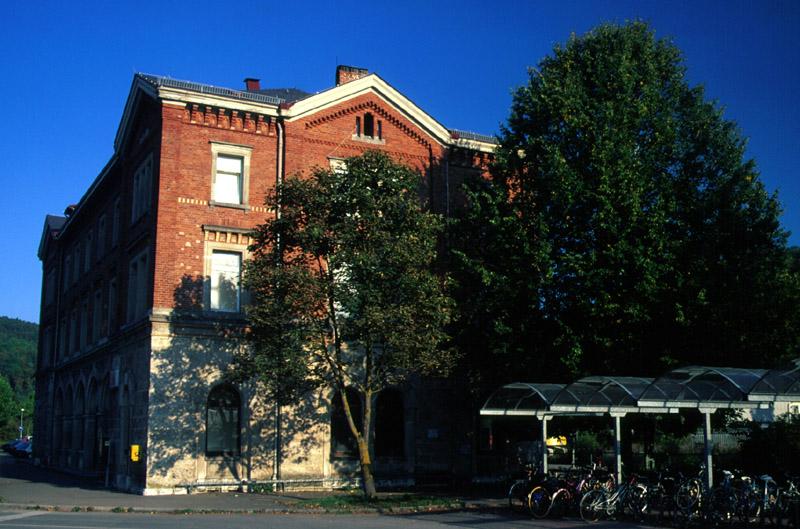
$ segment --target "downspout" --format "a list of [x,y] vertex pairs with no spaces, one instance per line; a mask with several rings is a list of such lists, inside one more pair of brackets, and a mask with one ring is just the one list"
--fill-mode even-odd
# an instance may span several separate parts
[[[281,219],[281,200],[282,186],[284,181],[285,159],[285,133],[283,119],[280,115],[281,109],[279,106],[276,120],[277,138],[276,204],[276,219]],[[277,483],[281,476],[280,468],[281,462],[281,412],[280,399],[276,397],[274,417],[274,425],[273,468],[272,479],[273,485],[277,490]],[[278,238],[278,244],[280,247],[281,242]]]
[[[60,328],[62,292],[63,286],[63,246],[58,240],[58,247],[56,269],[57,270],[55,283],[56,291],[55,324],[55,332],[53,335],[53,345],[51,353],[51,357],[48,361],[49,369],[48,381],[49,395],[49,406],[51,422],[48,429],[50,434],[50,454],[52,458],[57,460],[57,455],[55,452],[55,428],[57,419],[54,415],[55,397],[55,379],[56,363],[58,356],[58,345],[60,342],[60,332],[64,331]],[[46,466],[53,466],[53,460],[49,459]]]

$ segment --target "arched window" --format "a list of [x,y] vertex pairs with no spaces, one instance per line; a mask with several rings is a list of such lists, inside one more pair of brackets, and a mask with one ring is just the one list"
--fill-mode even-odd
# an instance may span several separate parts
[[[331,449],[333,458],[350,458],[358,456],[358,450],[356,442],[349,427],[342,403],[341,394],[337,392],[332,402],[331,419]],[[361,431],[362,419],[362,406],[360,397],[357,391],[351,388],[347,388],[346,393],[349,406],[357,428]]]
[[404,454],[405,439],[404,435],[405,427],[403,397],[402,392],[396,389],[386,389],[379,394],[376,400],[375,413],[375,456],[380,457],[402,458]]
[[213,388],[209,394],[207,405],[206,430],[206,455],[211,457],[218,456],[237,456],[240,452],[240,410],[241,400],[238,392],[231,384],[223,384]]
[[367,112],[364,116],[364,135],[370,138],[374,136],[374,119],[371,113]]

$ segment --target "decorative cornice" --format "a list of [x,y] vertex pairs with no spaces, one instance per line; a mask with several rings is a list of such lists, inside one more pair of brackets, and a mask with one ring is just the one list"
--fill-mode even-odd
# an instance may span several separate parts
[[365,101],[336,111],[327,113],[306,122],[305,129],[311,129],[328,122],[357,113],[369,110],[382,117],[386,122],[391,124],[422,145],[427,148],[431,148],[431,143],[419,133],[410,127],[402,120],[397,116],[389,112],[383,107],[372,101]]
[[204,241],[218,242],[230,244],[236,244],[245,246],[249,246],[253,241],[252,234],[252,230],[249,230],[236,227],[229,227],[213,225],[203,225],[204,237]]
[[209,105],[203,105],[195,103],[185,103],[184,108],[184,120],[188,123],[209,127],[234,130],[270,136],[275,136],[275,118],[265,114],[239,111],[235,109]]

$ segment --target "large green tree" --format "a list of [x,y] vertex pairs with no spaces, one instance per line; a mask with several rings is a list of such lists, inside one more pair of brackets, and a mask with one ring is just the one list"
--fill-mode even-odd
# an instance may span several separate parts
[[[301,398],[310,389],[323,386],[336,389],[358,449],[365,495],[375,496],[372,461],[374,399],[382,389],[401,383],[412,373],[444,373],[453,365],[454,352],[442,346],[447,338],[444,329],[450,318],[452,302],[445,292],[443,276],[433,271],[443,222],[440,217],[425,211],[419,198],[420,174],[379,153],[370,152],[347,160],[344,171],[318,170],[311,178],[289,178],[267,202],[279,215],[256,228],[252,260],[246,268],[245,283],[253,299],[248,309],[250,346],[237,360],[239,373],[253,374],[272,397],[286,404]],[[356,405],[348,400],[348,387],[356,390],[362,403]],[[354,416],[353,409],[361,409],[361,417]]]
[[492,181],[473,181],[468,187],[470,207],[455,230],[466,243],[455,248],[461,304],[461,343],[476,344],[472,365],[476,373],[494,365],[497,379],[525,376],[561,378],[587,372],[652,374],[678,362],[758,366],[772,363],[797,352],[797,274],[789,270],[784,229],[779,224],[780,207],[776,197],[765,191],[753,161],[745,158],[745,142],[735,124],[725,119],[719,105],[706,99],[702,87],[688,85],[680,52],[670,41],[656,38],[647,24],[636,22],[623,25],[603,25],[581,37],[574,36],[529,71],[529,82],[515,92],[510,117],[501,134]]

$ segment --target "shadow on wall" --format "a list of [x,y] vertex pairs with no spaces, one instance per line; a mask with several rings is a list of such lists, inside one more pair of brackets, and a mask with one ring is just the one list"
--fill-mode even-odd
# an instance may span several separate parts
[[[150,409],[147,455],[148,488],[169,488],[207,482],[225,482],[272,479],[273,475],[276,443],[275,406],[258,380],[239,385],[231,382],[231,363],[235,352],[246,346],[243,337],[246,321],[240,312],[209,309],[209,280],[185,275],[173,293],[174,309],[166,314],[154,314],[151,366]],[[321,458],[323,433],[329,417],[329,404],[320,391],[287,410],[284,406],[278,436],[283,446],[279,465],[290,463],[294,474],[305,465],[309,468],[307,474],[319,476],[322,469],[311,458]],[[216,286],[226,297],[238,292],[237,286],[229,280]]]

